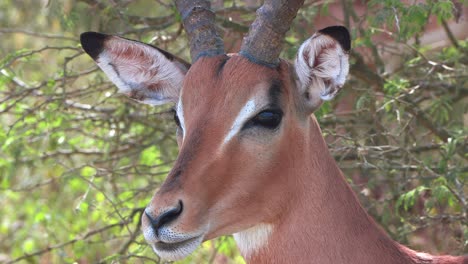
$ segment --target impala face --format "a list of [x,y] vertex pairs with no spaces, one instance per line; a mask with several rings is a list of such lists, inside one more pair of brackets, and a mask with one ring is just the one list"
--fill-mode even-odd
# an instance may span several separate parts
[[[283,80],[281,72],[250,63],[243,57],[235,55],[200,59],[187,73],[177,106],[176,121],[179,126],[177,135],[180,149],[180,154],[165,182],[149,204],[143,218],[144,236],[160,256],[169,259],[179,259],[190,253],[204,240],[239,231],[254,225],[259,214],[271,214],[271,208],[262,208],[260,203],[251,203],[265,181],[276,181],[270,174],[280,163],[280,153],[271,152],[272,146],[282,144],[290,113],[287,108],[293,98],[282,85],[290,85],[290,80]],[[252,159],[258,161],[251,164]]]
[[[348,70],[349,33],[344,27],[330,27],[317,32],[301,46],[294,64],[282,61],[274,68],[253,63],[243,55],[217,55],[200,57],[192,66],[166,52],[142,43],[121,38],[92,32],[82,34],[81,41],[84,49],[118,87],[120,91],[141,102],[151,104],[174,103],[175,121],[178,127],[177,136],[180,152],[172,170],[145,210],[142,219],[142,228],[145,239],[162,258],[176,260],[186,257],[204,241],[223,235],[237,233],[236,242],[261,246],[262,241],[267,239],[272,227],[268,225],[276,215],[288,209],[281,207],[283,197],[279,195],[287,181],[287,171],[294,169],[294,157],[289,150],[301,148],[311,113],[321,105],[322,101],[332,99],[344,83]],[[253,227],[259,227],[256,232],[257,240],[249,242],[243,231]]]

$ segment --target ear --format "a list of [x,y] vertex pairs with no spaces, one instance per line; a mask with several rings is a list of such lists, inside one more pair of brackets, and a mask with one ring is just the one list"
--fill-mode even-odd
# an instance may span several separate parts
[[170,102],[177,102],[184,77],[190,66],[190,64],[180,59],[165,51],[143,43],[109,35],[93,32],[82,33],[80,38],[83,49],[93,58],[98,65],[118,88],[120,92],[125,94],[134,99],[147,104],[158,105]]
[[344,84],[349,71],[348,53],[351,46],[350,35],[347,29],[341,26],[332,26],[320,30],[302,44],[298,52],[295,62],[295,69],[299,82],[297,86],[304,98],[308,111],[312,112],[320,106],[322,102],[333,99]]

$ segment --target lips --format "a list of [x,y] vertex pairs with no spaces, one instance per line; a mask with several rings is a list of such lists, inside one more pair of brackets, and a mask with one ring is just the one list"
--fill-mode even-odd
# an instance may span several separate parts
[[173,261],[182,259],[186,257],[191,253],[196,250],[196,248],[200,245],[203,240],[203,236],[198,236],[176,242],[169,243],[160,241],[152,244],[154,252],[164,259],[173,260]]

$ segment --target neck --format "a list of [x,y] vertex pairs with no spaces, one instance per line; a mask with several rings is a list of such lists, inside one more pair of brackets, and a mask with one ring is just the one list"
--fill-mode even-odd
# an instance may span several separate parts
[[402,246],[391,240],[375,223],[362,207],[329,152],[316,120],[312,117],[305,139],[301,143],[308,142],[309,148],[300,147],[302,153],[294,157],[294,166],[290,166],[285,174],[283,193],[274,194],[283,198],[282,208],[276,218],[267,223],[263,223],[234,235],[242,254],[246,259],[248,263],[377,263],[381,264],[392,263],[432,263],[428,257],[428,262],[415,262],[416,255]]

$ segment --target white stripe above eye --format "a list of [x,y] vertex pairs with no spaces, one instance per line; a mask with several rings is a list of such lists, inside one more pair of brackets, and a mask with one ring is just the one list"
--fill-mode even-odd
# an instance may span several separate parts
[[223,145],[229,142],[242,128],[242,127],[248,118],[249,119],[256,110],[256,105],[254,99],[251,99],[246,103],[240,111],[232,125],[228,133],[224,139],[223,141]]
[[185,125],[183,109],[182,100],[181,101],[182,95],[180,95],[179,100],[177,104],[177,108],[176,113],[180,123],[181,127],[183,131],[183,137],[182,139],[186,138],[185,137],[186,130]]

